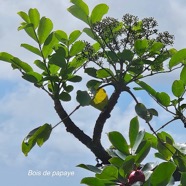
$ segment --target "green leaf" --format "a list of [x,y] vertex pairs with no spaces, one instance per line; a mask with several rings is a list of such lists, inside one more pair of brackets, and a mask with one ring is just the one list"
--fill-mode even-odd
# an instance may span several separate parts
[[0,60],[6,62],[12,63],[12,59],[15,57],[10,54],[6,52],[0,52]]
[[40,83],[42,80],[42,75],[36,72],[30,71],[32,72],[29,72],[25,73],[22,77],[26,80],[33,83]]
[[118,170],[115,166],[111,165],[109,165],[105,167],[99,175],[97,172],[96,177],[96,178],[100,179],[109,180],[113,180],[117,179],[118,175]]
[[38,27],[40,19],[40,15],[37,9],[36,8],[32,9],[33,8],[29,9],[28,16],[29,14],[30,22],[33,24],[34,28],[35,29]]
[[82,80],[82,77],[77,75],[71,75],[68,77],[68,81],[72,82],[76,82],[74,83],[79,82]]
[[74,30],[69,36],[69,45],[73,43],[78,39],[81,34],[81,31],[77,30]]
[[80,104],[82,106],[86,106],[90,105],[91,99],[91,98],[87,91],[83,91],[79,90],[78,89],[76,99]]
[[118,157],[113,157],[109,159],[109,162],[113,165],[117,167],[121,167],[123,164],[124,163],[122,159]]
[[102,17],[108,12],[109,8],[106,4],[98,4],[97,7],[96,5],[92,11],[90,18],[92,24],[93,24],[97,22],[101,21]]
[[82,168],[83,168],[87,170],[91,171],[95,173],[101,173],[101,171],[98,167],[90,165],[84,164],[80,164],[76,166]]
[[134,56],[134,53],[130,50],[126,49],[124,50],[120,53],[118,55],[123,62],[127,61],[131,62]]
[[123,163],[122,168],[123,169],[125,174],[129,174],[134,167],[135,161],[135,157],[131,155],[130,155],[126,157]]
[[137,116],[133,118],[130,122],[129,135],[130,145],[131,149],[134,145],[139,131],[139,124],[138,117]]
[[43,57],[46,58],[50,55],[52,54],[54,46],[58,43],[58,41],[56,37],[55,38],[55,33],[54,32],[50,33],[50,34],[46,39],[42,48]]
[[141,163],[146,157],[150,151],[151,146],[149,141],[142,141],[138,147],[137,151],[136,149],[136,153],[135,162],[137,163]]
[[172,175],[176,169],[176,167],[173,163],[169,162],[164,162],[162,163],[156,167],[156,168],[153,172],[150,178],[150,185],[157,186],[166,186],[169,182],[171,178]]
[[148,111],[146,107],[144,107],[146,106],[141,103],[137,103],[135,107],[135,110],[138,116],[141,117],[141,118],[146,120],[148,116]]
[[154,53],[152,54],[158,53],[159,54],[161,49],[164,47],[164,44],[160,42],[153,42],[153,44],[150,49],[150,53]]
[[151,108],[152,109],[148,109],[148,113],[150,113],[150,115],[154,116],[158,116],[158,113],[155,109]]
[[61,42],[65,44],[67,44],[68,38],[68,37],[66,33],[67,32],[65,32],[61,30],[58,30],[54,32],[55,35],[57,39]]
[[83,31],[85,33],[91,38],[94,40],[96,40],[95,36],[91,29],[89,28],[84,28]]
[[140,131],[137,136],[134,144],[131,150],[133,155],[134,153],[135,155],[136,151],[143,140],[144,139],[145,131]]
[[105,186],[106,184],[113,183],[107,180],[102,180],[95,177],[85,177],[87,178],[83,178],[81,181],[81,184],[85,184],[89,186]]
[[17,13],[26,23],[30,23],[30,18],[29,17],[25,12],[21,11]]
[[157,148],[159,152],[163,157],[165,160],[169,161],[172,157],[175,152],[175,148],[170,144],[166,142],[161,143],[163,142],[161,141],[162,142],[158,141],[158,143]]
[[59,47],[54,54],[53,53],[49,59],[49,62],[50,64],[54,64],[62,68],[66,68],[67,65],[65,57],[66,53],[66,52],[63,47]]
[[27,34],[38,43],[38,40],[34,29],[33,24],[29,23],[30,24],[26,24],[22,27],[19,27],[18,30],[23,29],[24,29]]
[[63,91],[59,96],[59,99],[63,101],[66,101],[67,102],[71,100],[71,97],[69,93]]
[[146,92],[147,90],[147,94],[148,93],[154,97],[156,96],[156,91],[150,86],[144,82],[142,81],[137,81],[136,83],[142,87]]
[[41,58],[42,56],[40,50],[37,48],[28,44],[24,44],[26,43],[22,44],[21,43],[21,47],[22,47],[35,54],[40,56]]
[[186,49],[182,49],[180,50],[172,56],[171,60],[169,62],[169,67],[170,69],[175,66],[178,65],[178,64],[183,62],[186,58]]
[[37,128],[36,128],[29,133],[24,139],[22,143],[22,151],[25,155],[26,157],[30,151],[35,145],[37,143],[38,146],[42,146],[45,141],[47,141],[50,136],[52,130],[52,126],[46,123],[45,125],[44,123],[44,125]]
[[13,62],[11,62],[13,66],[13,68],[21,69],[22,70],[26,72],[28,72],[33,71],[32,67],[27,63],[22,61],[18,58],[15,57],[10,60]]
[[46,69],[46,65],[44,64],[45,63],[39,60],[35,60],[34,63],[37,67],[45,71]]
[[41,44],[43,44],[49,35],[53,28],[53,24],[51,20],[49,18],[43,17],[42,17],[39,23],[38,31],[37,32],[40,45]]
[[96,78],[97,76],[97,70],[94,68],[85,68],[85,73],[89,74],[88,75]]
[[183,94],[185,90],[184,82],[181,80],[175,80],[172,85],[172,91],[174,95],[174,96],[179,97],[181,97]]
[[98,88],[102,83],[102,82],[95,80],[92,80],[88,81],[86,85],[88,89],[93,90],[97,90]]
[[156,94],[156,98],[158,102],[160,102],[163,106],[168,107],[170,104],[170,97],[167,93],[163,92],[159,93],[158,91]]
[[69,53],[70,56],[74,56],[81,52],[82,52],[83,48],[84,50],[85,44],[83,41],[76,41],[72,46]]
[[173,159],[178,168],[181,172],[186,172],[186,155],[181,153],[178,151],[177,154],[176,153],[173,157]]
[[186,185],[186,172],[182,172],[181,175],[181,183],[183,186]]
[[149,141],[150,142],[152,147],[155,149],[157,149],[157,139],[154,135],[147,132],[145,132],[144,139],[145,140]]
[[89,26],[89,9],[86,3],[81,0],[71,0],[71,2],[75,5],[73,5],[67,9],[72,15],[88,24]]
[[126,155],[129,155],[130,154],[129,149],[129,147],[126,140],[125,139],[122,134],[116,131],[112,131],[114,132],[109,132],[108,135],[108,137],[113,146],[120,151]]
[[186,86],[186,67],[185,65],[182,69],[182,70],[180,74],[180,80],[182,80]]
[[101,69],[97,70],[96,75],[97,73],[97,78],[107,78],[115,75],[113,73],[109,68],[103,68],[105,69]]
[[142,56],[146,51],[149,45],[148,44],[148,40],[146,39],[140,39],[135,41],[134,46],[136,53],[140,56]]

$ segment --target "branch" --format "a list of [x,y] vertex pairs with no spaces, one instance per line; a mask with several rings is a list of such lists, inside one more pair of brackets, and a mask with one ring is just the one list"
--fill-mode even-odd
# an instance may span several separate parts
[[114,92],[111,96],[108,102],[108,104],[105,108],[100,114],[96,121],[93,133],[93,143],[98,144],[100,144],[101,136],[103,129],[104,125],[106,121],[110,116],[111,111],[112,111],[115,106],[122,91],[123,90],[117,89],[116,88]]
[[90,137],[83,132],[80,128],[78,128],[64,109],[59,99],[55,98],[54,99],[54,107],[61,120],[62,120],[66,128],[66,131],[71,133],[72,134],[83,144],[93,152],[96,157],[102,161],[102,163],[107,164],[110,162],[108,161],[111,157],[109,155],[106,151],[101,144],[95,144]]

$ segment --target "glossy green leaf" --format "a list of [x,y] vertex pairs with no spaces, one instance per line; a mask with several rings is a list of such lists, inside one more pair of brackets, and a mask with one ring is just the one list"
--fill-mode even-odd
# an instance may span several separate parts
[[175,80],[172,85],[172,91],[174,95],[174,96],[179,97],[181,97],[183,94],[185,90],[185,86],[183,81],[181,80]]
[[39,69],[40,67],[40,69],[45,71],[46,69],[46,65],[44,64],[45,63],[39,60],[35,60],[34,63]]
[[108,12],[109,8],[106,4],[98,4],[97,7],[96,5],[92,11],[90,18],[92,24],[93,24],[97,22],[101,21],[102,17]]
[[98,78],[107,78],[115,75],[113,73],[109,68],[105,68],[103,69],[96,70],[98,71],[96,73]]
[[42,146],[45,141],[49,139],[52,130],[52,126],[46,123],[45,125],[44,123],[44,125],[37,128],[36,128],[29,133],[25,138],[22,143],[22,151],[25,155],[26,157],[30,151],[35,145],[37,143],[38,146]]
[[124,50],[120,53],[118,55],[123,62],[127,61],[131,62],[134,56],[134,53],[130,50],[126,49]]
[[91,171],[95,173],[101,173],[101,171],[98,167],[90,165],[84,164],[80,164],[76,166],[90,171]]
[[111,165],[109,165],[105,167],[99,175],[97,172],[96,177],[96,178],[110,180],[115,180],[118,176],[118,170],[115,166]]
[[173,157],[173,159],[175,163],[178,167],[181,172],[186,172],[186,155],[181,153],[178,151],[177,152]]
[[41,44],[43,44],[49,35],[53,28],[53,24],[51,20],[49,18],[43,17],[42,17],[39,23],[39,26],[37,32],[40,45]]
[[181,175],[181,182],[180,182],[183,186],[186,185],[186,172],[182,172]]
[[68,8],[68,10],[72,15],[88,24],[89,26],[89,9],[87,5],[84,1],[80,0],[71,0],[71,3],[75,4],[73,5],[72,6]]
[[158,140],[157,139],[154,135],[147,132],[145,132],[144,139],[145,140],[149,141],[150,142],[152,147],[155,149],[157,149],[157,144]]
[[144,107],[146,106],[141,103],[137,103],[135,107],[135,110],[138,116],[141,117],[141,118],[146,120],[148,116],[148,111],[146,107]]
[[0,52],[0,60],[6,62],[12,63],[12,59],[15,57],[10,54],[6,52]]
[[130,145],[131,149],[133,147],[137,137],[139,130],[139,124],[138,117],[134,117],[130,122],[129,135]]
[[186,60],[186,49],[182,49],[180,50],[172,56],[172,57],[169,63],[169,67],[170,69],[175,66],[181,63],[185,60]]
[[58,42],[57,38],[55,37],[55,33],[53,32],[51,33],[50,33],[48,37],[46,39],[43,45],[42,49],[43,57],[46,58],[50,55],[52,54],[54,47]]
[[68,77],[68,81],[76,83],[76,82],[80,82],[82,79],[82,77],[77,75],[72,75]]
[[130,155],[126,157],[123,162],[122,169],[123,169],[125,174],[129,174],[131,171],[132,170],[133,170],[135,162],[135,157],[132,155]]
[[97,76],[97,70],[94,68],[85,68],[85,73],[89,74],[88,75],[96,78]]
[[65,48],[59,47],[54,54],[53,53],[49,59],[49,63],[52,64],[54,64],[62,68],[66,68],[67,65],[65,57],[66,53],[67,52],[63,49]]
[[29,8],[28,16],[29,14],[30,21],[33,25],[35,30],[37,27],[38,27],[40,19],[40,15],[37,9],[35,8],[31,8],[30,10]]
[[109,162],[113,165],[117,167],[121,167],[122,166],[124,162],[121,158],[117,157],[113,157],[109,159]]
[[106,180],[102,180],[95,177],[86,177],[81,180],[81,184],[85,184],[89,186],[105,186],[107,184],[112,183],[110,181]]
[[57,39],[61,42],[65,44],[67,44],[68,39],[68,35],[66,34],[67,33],[61,30],[58,30],[54,32]]
[[168,107],[170,104],[170,97],[167,93],[163,92],[159,93],[161,92],[157,92],[156,94],[156,98],[158,102],[160,102],[163,106]]
[[150,178],[150,185],[157,186],[166,186],[169,182],[171,178],[172,175],[176,169],[176,167],[173,163],[169,162],[164,162],[162,163],[156,167],[156,168],[153,172]]
[[91,80],[87,82],[87,88],[91,90],[97,90],[98,88],[102,83],[102,82],[95,80]]
[[75,42],[79,37],[81,35],[81,31],[77,30],[75,30],[69,35],[69,39],[68,43],[69,41],[69,45]]
[[134,153],[135,155],[136,151],[143,140],[144,139],[145,131],[140,131],[137,136],[134,144],[131,150],[133,155]]
[[185,65],[182,69],[182,70],[180,74],[180,80],[182,80],[186,86],[186,67]]
[[66,101],[67,102],[71,100],[71,98],[70,94],[64,91],[59,95],[59,99],[63,101]]
[[164,47],[164,44],[160,42],[154,42],[151,47],[150,49],[150,53],[154,53],[152,54],[157,53],[159,54],[161,49]]
[[96,39],[95,35],[90,28],[84,28],[83,31],[85,33],[91,38],[94,40]]
[[120,151],[126,155],[129,155],[130,154],[129,149],[129,147],[126,140],[121,133],[120,133],[116,131],[112,131],[114,132],[109,132],[108,135],[108,137],[113,146]]
[[172,157],[175,152],[175,148],[170,144],[165,142],[160,142],[159,140],[157,147],[157,148],[159,152],[164,158],[165,160],[169,161]]
[[149,109],[148,108],[148,113],[153,116],[158,116],[158,114],[157,110],[153,109],[153,108]]
[[146,157],[150,151],[151,147],[150,142],[148,141],[142,141],[138,147],[136,151],[136,155],[135,160],[136,163],[141,163]]
[[82,41],[76,41],[72,46],[69,53],[70,56],[74,56],[79,53],[82,52],[82,51],[84,48],[85,47],[85,43]]
[[22,61],[18,58],[15,57],[10,60],[13,62],[11,62],[13,66],[13,68],[21,69],[22,70],[26,72],[28,72],[33,71],[32,67],[27,63]]
[[[24,29],[27,34],[38,43],[38,40],[34,29],[33,24],[29,23],[30,24],[25,24],[23,28],[21,29]],[[22,28],[20,27],[17,29],[19,30]]]
[[80,104],[82,106],[86,106],[90,105],[91,99],[91,98],[87,91],[83,91],[79,90],[78,89],[76,99]]
[[41,57],[42,57],[41,53],[39,49],[31,45],[27,44],[23,43],[25,44],[21,44],[21,48],[22,47],[35,54],[40,56]]
[[30,71],[32,72],[29,72],[25,73],[22,77],[26,80],[33,83],[37,83],[41,82],[42,78],[42,75],[36,72]]
[[73,91],[74,87],[71,85],[66,86],[64,87],[63,85],[64,90],[68,93],[72,91]]
[[136,83],[142,87],[146,92],[147,90],[147,94],[148,93],[154,97],[156,96],[156,91],[150,86],[144,82],[142,81],[137,81]]
[[29,17],[25,12],[21,11],[17,13],[26,23],[30,23],[30,18]]
[[141,40],[143,39],[138,39],[140,40],[136,40],[134,44],[134,47],[136,52],[139,56],[143,55],[146,51],[148,47],[148,40],[146,39]]

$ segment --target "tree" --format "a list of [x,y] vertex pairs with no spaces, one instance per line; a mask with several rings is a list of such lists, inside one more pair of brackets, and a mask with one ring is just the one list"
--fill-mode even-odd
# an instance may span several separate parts
[[[90,170],[96,173],[95,177],[82,179],[82,183],[89,185],[130,185],[134,184],[153,185],[161,186],[173,183],[172,178],[172,174],[175,180],[181,180],[181,184],[184,185],[186,177],[186,167],[185,146],[182,144],[176,144],[171,136],[164,131],[160,132],[165,126],[176,120],[181,120],[186,127],[186,125],[184,97],[186,84],[186,69],[185,65],[186,53],[185,49],[178,51],[171,47],[173,43],[173,36],[166,32],[159,32],[157,29],[157,22],[151,17],[140,20],[135,16],[127,14],[123,16],[121,21],[110,17],[102,18],[108,11],[109,7],[105,4],[98,4],[90,13],[88,5],[81,0],[71,0],[73,5],[67,9],[68,11],[87,25],[83,30],[91,39],[87,41],[83,41],[79,38],[82,32],[78,30],[74,30],[69,36],[62,30],[53,31],[53,23],[49,18],[41,17],[37,9],[30,9],[27,13],[22,11],[18,13],[23,20],[18,30],[23,30],[37,43],[37,47],[26,43],[20,45],[40,57],[33,63],[38,67],[38,71],[35,71],[32,66],[17,57],[5,52],[0,52],[0,60],[10,63],[14,69],[18,69],[21,73],[23,78],[34,85],[47,93],[54,103],[54,107],[60,119],[59,123],[52,126],[47,123],[39,127],[32,130],[25,138],[22,143],[22,151],[26,156],[36,144],[42,146],[45,141],[49,139],[52,130],[60,124],[63,123],[67,131],[71,133],[93,153],[97,159],[97,166],[82,164],[78,166]],[[129,136],[129,144],[121,133],[117,131],[108,133],[108,137],[112,145],[109,150],[105,149],[101,142],[102,131],[107,120],[111,117],[111,113],[117,103],[120,95],[124,93],[129,94],[134,100],[136,104],[135,109],[137,116],[132,119],[130,123]],[[70,117],[75,112],[86,106],[91,106],[101,111],[95,123],[92,136],[89,136],[82,131]],[[173,100],[167,92],[158,92],[144,81],[147,77],[165,73],[168,73],[181,68],[180,79],[174,81],[172,85],[172,91],[174,98]],[[136,98],[135,91],[145,90],[158,105],[173,116],[171,120],[166,122],[160,129],[154,129],[151,123],[152,119],[159,116],[158,111],[153,108],[148,108]],[[70,93],[74,90],[74,83],[79,83],[82,79],[81,73],[85,73],[90,77],[86,85],[88,90],[78,90],[76,93],[77,107],[73,109],[71,113],[67,113],[63,103],[71,101],[71,97]],[[151,147],[156,150],[155,156],[164,160],[158,165],[153,163],[141,164],[149,153]],[[151,133],[139,130],[139,118],[143,119],[151,131]],[[108,87],[113,87],[113,91],[109,97],[106,91]],[[133,87],[134,83],[138,87]]]

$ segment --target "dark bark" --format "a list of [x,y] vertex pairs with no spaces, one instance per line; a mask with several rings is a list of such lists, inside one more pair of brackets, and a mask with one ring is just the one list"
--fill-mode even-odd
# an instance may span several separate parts
[[101,112],[97,120],[96,121],[93,134],[93,142],[98,145],[98,144],[102,143],[99,141],[101,140],[101,136],[103,129],[104,125],[106,121],[110,116],[111,111],[112,111],[116,104],[121,93],[121,90],[117,90],[117,88],[111,96],[109,100],[108,104],[105,108],[104,111]]
[[75,125],[75,124],[71,119],[67,113],[64,109],[59,99],[54,99],[54,107],[58,115],[63,122],[66,128],[67,132],[69,132],[72,134],[82,143],[93,152],[96,157],[97,158],[101,160],[103,164],[108,164],[108,160],[111,158],[107,152],[106,151],[101,144],[95,144],[90,137],[83,132],[80,128]]

